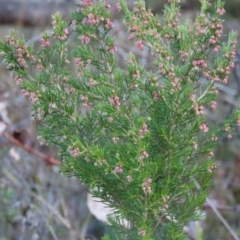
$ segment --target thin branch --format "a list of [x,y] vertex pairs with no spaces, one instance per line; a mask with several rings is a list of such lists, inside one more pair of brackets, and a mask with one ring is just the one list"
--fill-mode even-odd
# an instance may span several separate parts
[[235,240],[239,240],[239,238],[235,232],[224,218],[217,208],[216,207],[216,206],[213,200],[212,200],[208,198],[207,197],[206,201],[212,209],[219,219],[227,229],[231,235],[232,235]]
[[[236,233],[235,232],[224,218],[217,208],[215,202],[209,198],[207,198],[206,201],[207,203],[212,209],[216,215],[222,223],[233,237],[236,240],[240,240]],[[194,182],[197,188],[197,189],[201,189],[201,187],[199,183],[194,179],[193,180]]]
[[19,141],[15,138],[13,137],[9,134],[5,132],[4,131],[3,135],[8,141],[20,147],[28,152],[33,154],[41,158],[46,161],[49,165],[53,165],[58,166],[60,165],[60,162],[53,157],[49,156],[46,155],[31,147],[26,145]]
[[[231,206],[223,205],[215,204],[215,206],[218,210],[223,211],[229,211],[240,212],[240,205],[235,206]],[[205,203],[202,207],[202,209],[207,210],[209,209],[210,210],[213,208],[207,203]]]

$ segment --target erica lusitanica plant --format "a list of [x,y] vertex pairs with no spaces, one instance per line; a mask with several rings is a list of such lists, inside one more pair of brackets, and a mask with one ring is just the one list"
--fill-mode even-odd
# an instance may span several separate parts
[[[216,109],[217,90],[214,83],[227,84],[229,74],[234,65],[236,34],[230,33],[226,42],[222,42],[223,27],[221,17],[224,13],[223,1],[216,1],[214,11],[209,11],[210,5],[207,0],[201,0],[201,11],[194,21],[187,20],[180,23],[180,0],[169,0],[164,9],[162,16],[154,15],[146,8],[144,0],[139,0],[130,11],[125,0],[121,0],[115,7],[118,11],[122,11],[129,38],[142,52],[148,47],[152,60],[152,67],[148,69],[142,65],[138,57],[131,53],[127,56],[125,67],[119,67],[118,48],[115,44],[115,39],[111,32],[114,26],[111,14],[111,7],[106,1],[82,0],[72,15],[72,21],[70,25],[57,13],[53,15],[52,33],[43,33],[39,42],[30,44],[23,39],[19,39],[13,30],[0,45],[1,55],[25,97],[32,102],[33,117],[42,121],[39,131],[39,142],[58,145],[62,157],[61,171],[68,176],[76,176],[81,182],[90,186],[93,195],[99,197],[115,211],[115,218],[111,220],[112,224],[104,239],[181,240],[187,238],[182,228],[189,222],[200,218],[201,206],[205,201],[211,184],[215,166],[214,159],[214,150],[219,142],[219,136],[224,134],[231,138],[235,123],[240,122],[240,115],[237,111],[229,118],[211,127],[206,120],[205,109]],[[130,227],[122,226],[121,219],[127,219]],[[76,38],[69,47],[69,37],[72,33]],[[205,85],[201,84],[204,78]]]

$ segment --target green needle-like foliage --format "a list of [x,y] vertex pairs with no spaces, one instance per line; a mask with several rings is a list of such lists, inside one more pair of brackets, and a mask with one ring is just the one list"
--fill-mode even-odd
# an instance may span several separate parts
[[[61,170],[65,175],[77,177],[84,183],[91,187],[93,195],[99,197],[115,211],[115,217],[109,220],[112,224],[104,239],[182,240],[186,238],[182,227],[189,222],[200,218],[200,208],[208,194],[215,166],[213,158],[215,148],[218,143],[218,137],[224,130],[230,137],[233,124],[239,117],[238,113],[215,126],[208,126],[204,112],[204,107],[216,108],[217,91],[214,86],[215,82],[227,83],[228,76],[232,67],[235,54],[236,34],[231,33],[226,44],[220,41],[222,33],[222,21],[220,17],[224,12],[222,1],[217,1],[215,15],[208,15],[209,4],[206,0],[202,0],[202,10],[194,22],[187,21],[179,25],[180,9],[179,0],[173,0],[165,7],[163,17],[155,15],[145,8],[145,3],[141,0],[135,4],[133,11],[128,10],[125,0],[121,0],[116,8],[124,12],[126,29],[129,33],[129,39],[135,42],[140,51],[149,48],[153,57],[152,70],[147,70],[133,54],[129,52],[126,69],[119,68],[116,54],[118,50],[110,30],[114,27],[111,17],[110,6],[103,1],[82,0],[76,11],[72,15],[73,20],[70,27],[57,12],[53,17],[53,35],[44,33],[40,40],[41,46],[27,44],[24,40],[18,40],[13,30],[5,41],[0,41],[0,50],[9,70],[22,90],[23,94],[33,102],[33,114],[35,118],[43,120],[43,125],[39,127],[39,140],[44,143],[53,143],[59,147],[62,158]],[[78,42],[71,52],[68,45],[68,36],[73,31],[77,34]],[[122,226],[123,218],[129,222],[130,228]],[[200,84],[202,77],[208,81],[205,87]],[[209,55],[214,55],[214,62],[209,61]],[[76,71],[70,69],[74,64]]]

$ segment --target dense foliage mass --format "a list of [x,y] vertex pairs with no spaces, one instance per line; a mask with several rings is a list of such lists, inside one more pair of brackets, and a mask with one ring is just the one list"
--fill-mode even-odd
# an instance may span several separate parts
[[[224,14],[223,3],[217,0],[215,13],[211,15],[207,13],[210,6],[206,0],[202,0],[201,13],[196,17],[195,22],[188,21],[179,24],[180,13],[179,0],[173,0],[165,7],[163,17],[155,15],[145,8],[144,0],[138,1],[130,12],[125,1],[121,0],[116,9],[124,13],[126,26],[130,40],[134,41],[139,50],[149,49],[154,60],[152,70],[147,70],[133,54],[129,53],[125,69],[118,67],[117,49],[114,38],[110,33],[114,25],[111,19],[111,6],[103,1],[82,0],[76,11],[72,14],[73,20],[69,27],[58,12],[53,17],[53,34],[45,33],[41,37],[39,46],[17,39],[16,34],[13,30],[5,41],[0,41],[0,49],[8,68],[12,73],[24,96],[33,102],[33,116],[44,121],[39,130],[39,141],[58,145],[62,156],[62,172],[68,175],[76,176],[92,188],[93,195],[99,197],[111,207],[115,209],[116,217],[110,221],[113,225],[105,239],[142,239],[146,240],[161,239],[186,239],[183,228],[187,223],[200,217],[199,207],[203,204],[207,195],[215,166],[213,159],[215,146],[218,142],[218,135],[224,131],[229,139],[233,130],[232,123],[240,117],[236,111],[232,118],[210,127],[206,121],[205,109],[216,109],[217,90],[214,86],[215,82],[227,83],[235,55],[235,34],[231,33],[227,42],[221,43],[222,23],[220,16]],[[68,40],[71,32],[77,32],[78,42],[73,51],[69,51]],[[122,218],[128,219],[130,227],[126,228],[120,224]],[[201,85],[203,79],[207,80],[205,86]],[[213,57],[213,61],[209,62],[209,56]],[[76,71],[71,68],[74,63]]]

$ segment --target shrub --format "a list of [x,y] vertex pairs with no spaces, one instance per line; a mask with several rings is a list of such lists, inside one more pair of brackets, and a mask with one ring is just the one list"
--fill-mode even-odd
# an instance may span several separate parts
[[[139,50],[150,49],[154,64],[150,70],[143,66],[134,54],[129,53],[125,68],[118,67],[117,48],[114,37],[110,34],[114,24],[111,19],[111,6],[103,1],[82,0],[76,11],[72,15],[73,20],[70,26],[64,21],[59,13],[53,15],[53,34],[43,33],[39,46],[35,44],[27,44],[24,39],[19,40],[13,30],[5,41],[0,41],[0,49],[7,65],[25,97],[32,101],[33,117],[44,121],[39,128],[39,142],[54,144],[58,146],[62,157],[61,169],[64,174],[77,177],[84,183],[91,187],[93,195],[100,198],[114,210],[116,218],[110,220],[112,225],[104,239],[142,239],[146,240],[161,239],[171,239],[178,240],[186,238],[183,228],[188,222],[200,218],[200,208],[208,194],[215,165],[213,158],[215,147],[218,143],[219,135],[224,131],[230,139],[234,123],[240,115],[236,111],[231,118],[211,127],[206,121],[205,108],[216,109],[217,91],[213,83],[220,82],[227,84],[228,76],[232,68],[235,55],[236,33],[230,33],[227,42],[221,42],[222,30],[222,21],[220,17],[224,12],[222,1],[217,1],[215,13],[211,15],[207,13],[210,6],[206,0],[201,1],[201,12],[193,22],[189,21],[179,24],[180,10],[180,0],[172,0],[165,6],[163,17],[155,15],[145,8],[144,0],[138,1],[130,12],[125,1],[121,0],[116,9],[123,11],[130,40],[134,41]],[[71,52],[69,48],[68,41],[70,32],[76,32],[79,41]],[[126,228],[120,224],[122,218],[129,220],[130,227]],[[200,82],[203,78],[208,81],[204,88]],[[75,66],[75,71],[70,67]]]

